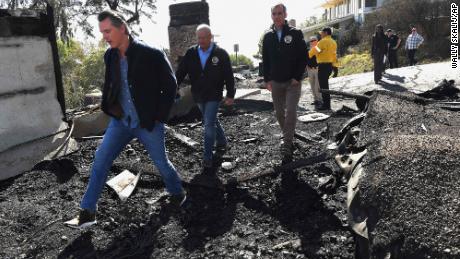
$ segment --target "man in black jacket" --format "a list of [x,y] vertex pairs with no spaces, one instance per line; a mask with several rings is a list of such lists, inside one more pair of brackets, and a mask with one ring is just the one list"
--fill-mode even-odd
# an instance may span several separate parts
[[177,85],[172,69],[164,53],[160,50],[148,46],[143,43],[133,39],[129,34],[128,26],[120,15],[112,11],[104,11],[98,15],[99,27],[104,39],[110,46],[104,57],[106,67],[103,91],[102,110],[112,117],[101,144],[96,151],[87,190],[83,197],[80,205],[81,209],[77,217],[65,223],[66,225],[77,228],[84,228],[96,223],[96,205],[105,184],[108,172],[114,160],[122,150],[133,138],[137,138],[144,146],[161,174],[172,203],[183,205],[186,200],[186,196],[181,184],[181,180],[175,169],[167,157],[165,150],[164,135],[164,124],[174,101]]
[[285,4],[277,4],[271,8],[271,15],[273,22],[273,26],[264,34],[262,51],[263,57],[263,63],[264,79],[267,89],[271,91],[275,113],[277,119],[283,132],[284,142],[281,149],[284,163],[292,160],[293,142],[297,117],[296,113],[301,91],[301,81],[306,65],[307,47],[301,31],[288,25],[286,21],[287,14]]
[[233,73],[229,56],[225,50],[217,46],[212,40],[211,28],[207,25],[203,24],[198,26],[196,32],[198,44],[188,49],[185,55],[179,64],[176,75],[179,86],[187,74],[190,78],[192,95],[203,115],[204,127],[204,143],[203,166],[206,168],[212,168],[213,164],[213,156],[212,152],[215,143],[217,152],[222,152],[226,150],[227,144],[227,140],[223,129],[217,117],[218,109],[223,96],[223,88],[225,83],[227,92],[224,101],[224,105],[232,105],[235,92]]
[[388,41],[383,29],[383,25],[377,24],[375,32],[373,36],[372,35],[372,40],[371,55],[373,59],[374,63],[374,80],[375,84],[381,83],[382,75],[385,66],[384,61],[384,56],[388,51]]
[[387,29],[388,45],[388,59],[390,67],[391,68],[398,68],[397,51],[400,45],[401,41],[401,39],[395,34],[392,33],[394,32],[390,29]]

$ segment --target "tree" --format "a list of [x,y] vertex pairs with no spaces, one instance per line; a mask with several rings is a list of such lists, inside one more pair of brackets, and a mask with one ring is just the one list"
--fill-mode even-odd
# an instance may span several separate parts
[[63,83],[66,100],[66,107],[71,108],[80,107],[83,103],[83,99],[85,94],[96,88],[101,88],[104,80],[104,65],[103,56],[106,49],[104,43],[102,42],[97,46],[84,46],[80,43],[72,39],[67,42],[60,40],[57,43],[63,77]]
[[53,7],[55,18],[55,26],[61,39],[68,42],[73,36],[74,32],[77,27],[83,30],[89,37],[94,37],[92,26],[88,22],[88,18],[93,15],[96,15],[105,9],[115,10],[121,13],[125,18],[129,24],[139,24],[140,18],[142,16],[152,19],[152,15],[156,12],[155,0],[8,0],[0,2],[0,8],[16,9],[20,8],[35,9],[45,9],[48,2]]
[[300,28],[305,28],[318,24],[320,22],[319,19],[315,16],[311,16],[304,21],[306,22],[303,22],[300,26]]
[[77,78],[76,83],[82,88],[84,93],[90,92],[92,90],[98,88],[102,90],[102,88],[104,81],[105,68],[104,61],[103,57],[106,50],[105,43],[101,41],[99,45],[91,47],[89,51],[85,56],[77,70],[75,70],[76,78]]
[[253,58],[260,60],[262,60],[262,54],[263,42],[264,34],[262,34],[259,40],[258,45],[258,51],[257,53],[253,55]]
[[66,99],[66,108],[72,108],[80,106],[84,95],[83,90],[76,82],[77,78],[75,72],[81,64],[85,56],[83,48],[79,42],[72,40],[65,42],[58,40],[57,43],[58,49],[58,53],[60,60],[62,75],[63,86]]
[[251,68],[249,69],[253,69],[254,66],[252,60],[248,57],[242,54],[239,54],[238,57],[238,63],[237,65],[236,59],[236,55],[234,54],[230,54],[230,58],[232,66],[243,65],[247,65]]

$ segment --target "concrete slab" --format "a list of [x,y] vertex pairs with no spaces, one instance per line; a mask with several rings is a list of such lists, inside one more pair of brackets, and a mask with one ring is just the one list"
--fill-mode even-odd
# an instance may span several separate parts
[[363,93],[372,90],[388,90],[401,92],[408,91],[417,93],[426,91],[434,87],[439,82],[444,79],[452,79],[456,81],[457,85],[460,83],[460,69],[451,69],[451,62],[443,62],[439,63],[436,63],[406,67],[395,69],[387,69],[383,77],[383,84],[379,85],[375,84],[373,78],[373,72],[358,74],[330,79],[330,89],[357,93]]
[[[450,62],[441,62],[437,63],[392,69],[387,69],[386,73],[383,77],[383,83],[378,85],[374,83],[373,72],[364,73],[334,78],[329,80],[331,90],[336,90],[353,93],[362,94],[368,91],[379,90],[385,90],[397,92],[408,92],[420,93],[434,88],[442,79],[455,80],[457,87],[460,85],[460,69],[452,69]],[[303,83],[302,96],[299,103],[299,107],[309,110],[314,109],[310,102],[313,102],[313,98],[307,78]],[[343,104],[354,106],[354,99],[342,98],[335,96],[331,96],[331,105],[333,110],[339,110]]]
[[78,148],[77,144],[70,136],[70,130],[63,113],[63,95],[59,67],[54,58],[57,53],[53,51],[55,46],[54,29],[48,26],[48,17],[42,14],[19,11],[19,13],[13,12],[9,15],[0,17],[0,68],[0,180],[15,176],[30,169],[37,163],[45,159],[53,159],[74,151]]
[[192,96],[191,90],[191,86],[187,84],[187,86],[179,88],[179,92],[180,98],[176,99],[176,100],[171,110],[169,117],[170,119],[172,118],[184,116],[187,114],[195,107],[195,103]]
[[240,99],[253,95],[259,94],[261,93],[261,89],[237,89],[235,94],[235,98],[233,99]]
[[52,159],[75,152],[78,148],[77,142],[69,136],[70,132],[68,130],[63,132],[44,138],[20,144],[0,153],[0,180],[6,179],[17,175],[28,170],[41,161]]
[[100,110],[97,110],[90,113],[86,113],[76,116],[73,120],[74,129],[71,137],[79,138],[89,136],[99,135],[103,134],[107,127],[110,120],[110,117],[104,113]]
[[40,37],[22,37],[0,38],[0,112],[0,152],[6,150],[14,145],[42,137],[47,136],[66,128],[67,126],[62,123],[63,116],[60,105],[56,97],[57,95],[51,47],[48,38]]

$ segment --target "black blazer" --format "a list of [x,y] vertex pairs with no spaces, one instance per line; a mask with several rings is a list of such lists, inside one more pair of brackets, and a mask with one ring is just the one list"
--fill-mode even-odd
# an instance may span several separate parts
[[176,74],[178,85],[183,81],[186,75],[188,75],[192,85],[191,90],[195,102],[221,101],[223,96],[223,88],[225,83],[227,92],[226,96],[230,98],[234,98],[235,92],[235,88],[234,77],[229,56],[225,50],[215,44],[205,65],[204,70],[201,66],[200,58],[198,52],[198,45],[189,48],[180,63],[177,69]]
[[[139,117],[141,127],[151,131],[155,125],[155,121],[166,122],[170,111],[174,102],[177,86],[176,80],[170,64],[164,52],[156,48],[151,47],[142,42],[130,38],[130,44],[126,52],[128,67],[128,83],[133,102]],[[119,50],[110,48],[105,52],[104,59],[106,67],[101,108],[107,114],[118,119],[123,116],[123,111],[119,102],[119,95],[121,86]]]
[[374,55],[381,56],[388,52],[388,38],[383,34],[379,34],[375,33],[372,37],[371,55],[374,56]]
[[307,48],[302,31],[290,26],[286,22],[282,30],[281,42],[279,40],[274,26],[264,34],[262,51],[263,57],[263,63],[264,81],[267,82],[273,80],[279,82],[285,82],[294,79],[301,81],[306,65]]

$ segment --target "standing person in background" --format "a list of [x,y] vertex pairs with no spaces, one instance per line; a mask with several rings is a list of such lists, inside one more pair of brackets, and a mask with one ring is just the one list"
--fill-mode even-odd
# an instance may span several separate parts
[[388,56],[389,64],[390,68],[398,68],[397,51],[400,45],[401,41],[401,39],[395,34],[392,33],[394,32],[390,29],[387,30],[388,44]]
[[283,143],[281,147],[282,162],[285,163],[292,161],[293,147],[293,143],[297,118],[297,108],[301,92],[301,81],[306,65],[307,47],[301,31],[289,25],[286,20],[287,14],[285,5],[280,3],[271,8],[271,17],[274,23],[269,30],[264,34],[262,47],[264,79],[267,89],[271,91],[276,117],[283,133]]
[[[335,41],[331,38],[332,33],[332,29],[330,27],[326,27],[320,32],[321,36],[321,39],[315,47],[309,50],[309,57],[316,56],[318,64],[318,75],[320,87],[322,89],[329,90],[329,78],[333,70],[333,63],[337,61],[337,45]],[[318,110],[330,110],[331,108],[330,93],[322,93],[323,105]]]
[[[307,60],[307,64],[306,68],[309,81],[311,87],[312,93],[314,100],[313,105],[315,106],[315,110],[322,106],[322,96],[320,92],[320,89],[318,75],[318,64],[316,58],[316,56],[310,57],[306,55]],[[309,42],[309,49],[313,48],[317,45],[318,41],[317,37],[315,36],[311,36]]]
[[216,152],[221,153],[226,151],[228,142],[223,129],[217,117],[218,110],[223,97],[223,87],[226,86],[227,93],[223,101],[225,105],[232,105],[234,101],[235,89],[234,78],[229,56],[227,52],[212,41],[213,37],[210,26],[203,24],[197,27],[196,33],[198,44],[188,49],[178,67],[176,74],[178,84],[179,86],[188,73],[191,83],[191,90],[193,98],[202,113],[204,125],[204,142],[203,165],[204,169],[209,169],[213,167],[213,152],[214,144],[216,144]]
[[423,37],[417,33],[417,29],[414,27],[412,27],[411,32],[406,41],[405,47],[409,61],[409,65],[412,66],[416,64],[417,60],[415,59],[415,55],[417,50],[424,41]]
[[[383,61],[382,74],[385,74],[385,72],[388,62],[388,51],[387,52],[384,54]],[[385,38],[387,42],[388,45],[388,35],[386,31],[384,31]],[[387,51],[388,49],[388,47],[387,45]]]
[[382,74],[384,69],[384,56],[386,52],[387,54],[388,43],[387,38],[384,33],[384,30],[382,25],[378,24],[375,31],[374,35],[372,37],[372,43],[371,54],[373,59],[374,67],[374,81],[377,85],[378,84],[382,78]]

